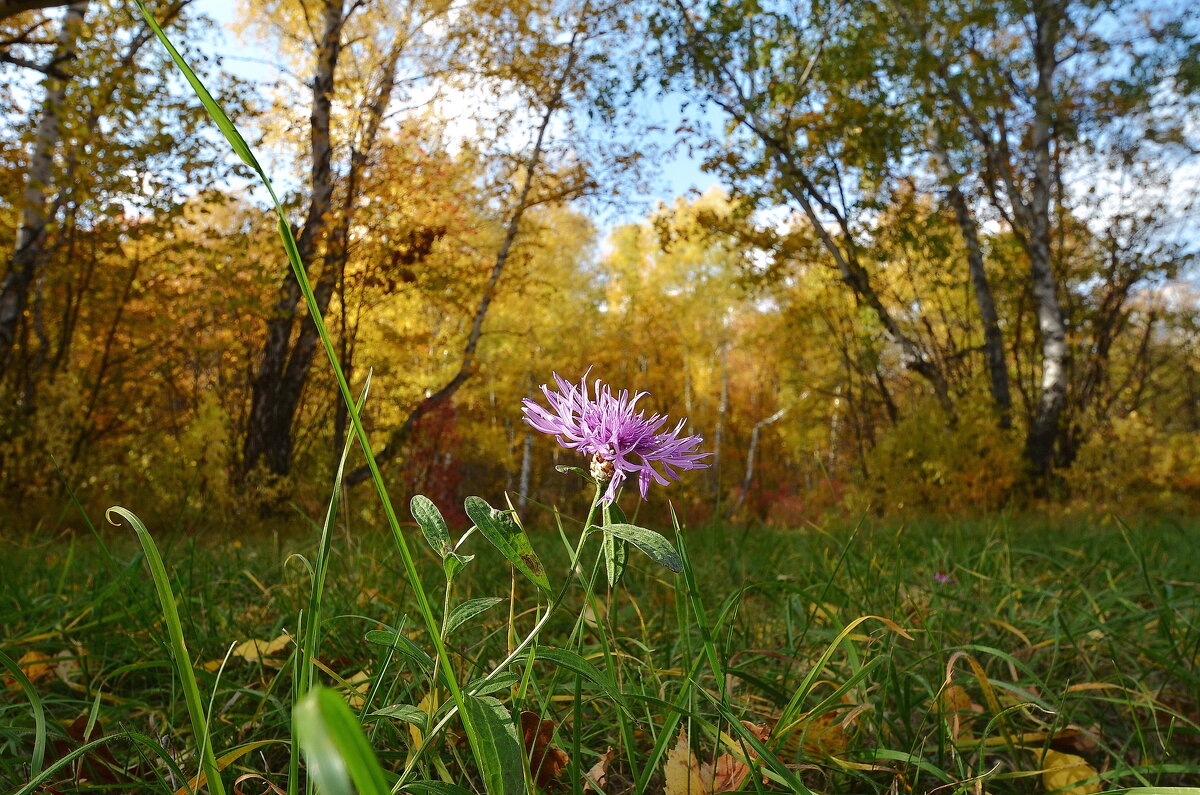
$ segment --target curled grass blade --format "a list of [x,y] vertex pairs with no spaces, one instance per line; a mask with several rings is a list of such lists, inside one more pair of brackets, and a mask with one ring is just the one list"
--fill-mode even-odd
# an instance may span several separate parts
[[118,516],[131,526],[137,535],[150,570],[170,639],[170,648],[175,670],[181,685],[196,741],[201,748],[201,769],[205,774],[212,792],[221,795],[225,793],[208,729],[208,724],[191,660],[184,640],[180,618],[167,573],[157,547],[147,529],[137,516],[123,507],[113,506],[107,513],[108,520],[115,525],[120,525],[112,516]]

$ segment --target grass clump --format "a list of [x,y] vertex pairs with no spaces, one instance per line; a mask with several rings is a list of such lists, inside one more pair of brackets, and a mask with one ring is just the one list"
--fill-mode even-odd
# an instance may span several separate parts
[[[567,764],[543,782],[548,790],[581,788],[584,775],[612,749],[603,792],[664,791],[667,765],[683,733],[699,767],[726,753],[750,759],[755,748],[732,726],[768,726],[764,746],[798,781],[778,774],[744,784],[768,791],[872,792],[932,790],[1018,792],[1043,791],[1044,763],[1069,754],[1085,760],[1098,787],[1183,786],[1200,776],[1197,531],[1173,523],[1051,525],[1008,518],[997,521],[788,531],[715,527],[686,532],[682,575],[634,558],[617,589],[595,588],[579,617],[557,614],[547,622],[536,646],[565,651],[522,657],[478,692],[550,725],[548,746],[565,754]],[[0,784],[18,789],[46,768],[101,737],[123,737],[92,749],[45,780],[60,791],[136,788],[175,793],[201,768],[201,745],[213,749],[227,784],[247,776],[287,790],[292,771],[292,693],[300,680],[297,617],[311,602],[310,571],[271,538],[233,542],[216,532],[165,538],[164,559],[208,722],[207,744],[190,719],[186,693],[170,664],[169,638],[154,583],[143,574],[143,553],[123,537],[107,536],[111,556],[92,538],[68,535],[36,545],[7,542],[8,575],[0,583],[0,615],[10,669],[2,697]],[[338,690],[391,784],[404,772],[482,792],[486,784],[458,729],[427,731],[449,697],[417,654],[377,642],[380,633],[421,639],[406,616],[417,608],[398,554],[377,531],[340,525],[333,532],[313,683]],[[445,636],[456,676],[469,687],[509,655],[516,639],[537,621],[538,589],[489,548],[475,545],[478,558],[453,586],[456,601],[479,611]],[[551,514],[540,514],[527,530],[552,577],[563,573],[570,558]],[[443,560],[430,549],[415,561],[427,579],[438,574]],[[320,558],[320,534],[294,547]],[[588,597],[576,580],[571,597]]]

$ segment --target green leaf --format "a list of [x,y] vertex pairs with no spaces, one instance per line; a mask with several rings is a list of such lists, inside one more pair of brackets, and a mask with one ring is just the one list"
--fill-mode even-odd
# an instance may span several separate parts
[[148,530],[138,517],[123,507],[112,506],[106,515],[111,524],[118,525],[113,516],[119,516],[132,527],[139,539],[157,594],[170,641],[169,646],[175,671],[180,681],[194,735],[202,749],[200,764],[215,795],[225,795],[212,745],[208,721],[203,705],[191,658],[187,649],[176,602],[162,558]]
[[410,502],[410,510],[412,515],[417,522],[431,548],[443,559],[453,553],[453,546],[448,527],[442,515],[433,502],[423,495],[415,495]]
[[427,673],[433,670],[434,664],[433,659],[413,641],[400,633],[388,630],[372,630],[367,632],[365,638],[367,642],[387,646],[399,652],[416,663]]
[[297,704],[293,717],[294,729],[306,760],[309,775],[322,795],[387,795],[389,790],[382,770],[355,716],[343,699],[335,691],[317,686]]
[[455,607],[447,618],[444,637],[449,635],[458,627],[504,600],[498,597],[483,597],[469,600]]
[[262,175],[262,170],[247,144],[223,110],[216,102],[200,80],[169,40],[146,8],[142,0],[136,0],[137,5],[146,21],[176,65],[184,75],[196,95],[200,100],[234,151],[245,164]]
[[452,553],[444,559],[443,566],[447,582],[452,581],[455,577],[465,566],[468,563],[474,559],[474,555],[459,555],[456,553]]
[[683,572],[683,566],[681,558],[667,539],[661,535],[653,531],[630,524],[620,523],[613,523],[600,528],[606,535],[610,534],[619,539],[627,541],[635,546],[656,562],[675,572]]
[[402,704],[398,704],[379,709],[371,713],[368,717],[373,718],[391,718],[415,725],[425,733],[428,728],[429,714],[415,706]]
[[[605,563],[606,574],[610,589],[615,587],[620,581],[628,564],[628,542],[613,535],[607,533],[603,536],[602,547]],[[627,520],[623,510],[614,502],[604,508],[605,524],[626,524]]]
[[496,510],[480,497],[470,496],[464,502],[466,512],[482,534],[502,553],[509,562],[536,585],[544,590],[549,591],[550,587],[543,565],[534,552],[528,539],[510,512]]
[[[555,647],[538,646],[534,661],[547,662],[575,672],[599,687],[619,706],[628,713],[629,708],[625,698],[612,679],[595,665],[577,653],[569,650]],[[527,661],[530,653],[526,652],[517,658],[518,661]]]
[[522,795],[524,791],[524,756],[519,739],[509,711],[495,698],[464,694],[464,703],[470,723],[477,733],[479,741],[476,760],[484,779],[487,795]]
[[486,681],[478,680],[465,686],[472,694],[479,696],[488,695],[509,689],[520,681],[521,677],[515,673],[503,672]]

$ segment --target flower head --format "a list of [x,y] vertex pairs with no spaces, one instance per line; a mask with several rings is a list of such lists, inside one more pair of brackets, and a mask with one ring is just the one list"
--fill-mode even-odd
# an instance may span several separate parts
[[679,478],[677,470],[699,469],[709,466],[703,459],[711,454],[695,451],[703,439],[697,435],[680,435],[687,420],[680,420],[673,429],[663,430],[669,419],[657,413],[648,417],[635,406],[647,392],[630,393],[625,389],[614,395],[609,387],[596,379],[589,394],[586,373],[577,386],[554,373],[557,392],[542,384],[541,390],[548,403],[547,408],[528,398],[522,401],[522,411],[526,422],[538,431],[555,437],[564,448],[576,450],[591,457],[591,473],[600,481],[609,480],[603,500],[606,504],[611,503],[626,477],[637,474],[640,493],[644,500],[652,480],[664,486]]

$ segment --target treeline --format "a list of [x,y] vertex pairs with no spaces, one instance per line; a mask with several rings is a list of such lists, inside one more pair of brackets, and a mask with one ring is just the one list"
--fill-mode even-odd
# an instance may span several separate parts
[[[246,0],[246,31],[286,67],[276,86],[229,81],[200,44],[211,24],[190,1],[150,7],[246,130],[297,177],[288,200],[301,254],[355,390],[371,382],[366,414],[382,461],[399,494],[421,491],[444,503],[503,489],[542,503],[566,503],[579,489],[553,467],[574,460],[519,422],[519,401],[556,372],[653,392],[653,409],[683,416],[706,437],[714,465],[669,494],[695,517],[761,518],[792,525],[831,510],[976,511],[1032,500],[1133,509],[1187,509],[1200,495],[1197,293],[1194,285],[1198,62],[1197,24],[1172,4],[1070,0],[852,1],[844,4],[516,2],[386,3],[369,0]],[[321,501],[348,428],[345,415],[265,207],[131,7],[90,0],[63,5],[0,4],[3,135],[0,151],[0,246],[9,253],[0,299],[0,463],[6,500],[61,499],[64,482],[102,502],[136,501],[169,511],[231,511]],[[643,221],[601,235],[590,215],[654,173],[659,134],[637,113],[649,98],[686,107],[675,134],[726,188],[661,206]]]

